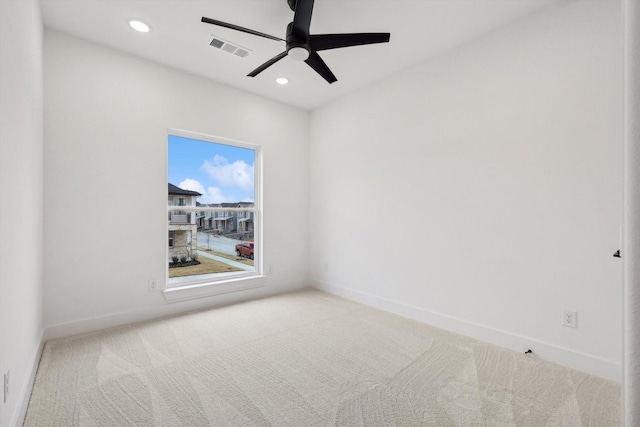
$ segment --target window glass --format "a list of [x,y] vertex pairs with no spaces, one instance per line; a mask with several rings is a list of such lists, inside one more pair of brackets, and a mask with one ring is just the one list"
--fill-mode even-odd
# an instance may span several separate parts
[[258,246],[254,242],[259,242],[259,230],[257,220],[260,210],[260,198],[257,194],[259,147],[243,143],[232,143],[228,141],[199,135],[192,137],[182,131],[180,135],[170,133],[168,140],[168,222],[169,235],[168,256],[168,287],[180,286],[260,274]]

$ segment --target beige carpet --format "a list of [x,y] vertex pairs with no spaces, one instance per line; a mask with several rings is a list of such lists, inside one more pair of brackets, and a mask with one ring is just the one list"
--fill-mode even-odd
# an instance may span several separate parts
[[620,385],[526,356],[469,339],[317,291],[304,291],[257,301],[51,341],[46,344],[27,415],[25,426],[190,426],[293,426],[462,426],[603,427],[620,425]]

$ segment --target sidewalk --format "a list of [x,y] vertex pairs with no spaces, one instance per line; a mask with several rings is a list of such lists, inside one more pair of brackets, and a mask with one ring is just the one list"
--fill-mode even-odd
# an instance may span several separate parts
[[240,269],[247,271],[254,271],[255,267],[231,260],[199,250],[197,250],[198,256],[206,257],[210,259],[218,261]]

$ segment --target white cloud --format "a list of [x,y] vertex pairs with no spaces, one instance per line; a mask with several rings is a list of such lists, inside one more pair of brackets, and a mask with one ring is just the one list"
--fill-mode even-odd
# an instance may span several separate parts
[[194,179],[186,178],[188,179],[183,180],[179,185],[178,183],[178,187],[184,190],[196,191],[204,195],[206,193],[203,185],[198,181]]
[[228,196],[223,195],[222,190],[216,187],[209,186],[206,193],[203,197],[204,200],[200,203],[210,204],[213,203],[234,202],[237,200],[232,200],[232,198]]
[[254,181],[254,166],[248,164],[241,160],[231,163],[224,157],[216,154],[212,160],[206,160],[203,164],[201,168],[206,173],[222,187],[236,187],[241,189],[246,193],[253,193]]
[[223,194],[221,188],[210,186],[205,190],[204,186],[198,181],[194,179],[188,178],[181,182],[178,186],[179,187],[186,190],[197,191],[203,195],[196,200],[203,204],[208,204],[228,202],[238,202],[237,198]]

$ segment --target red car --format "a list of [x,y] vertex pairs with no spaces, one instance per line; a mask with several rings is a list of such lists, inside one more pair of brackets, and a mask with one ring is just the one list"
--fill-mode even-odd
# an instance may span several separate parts
[[235,249],[238,256],[247,257],[252,260],[254,259],[254,243],[255,242],[252,241],[248,242],[243,242],[235,246]]

